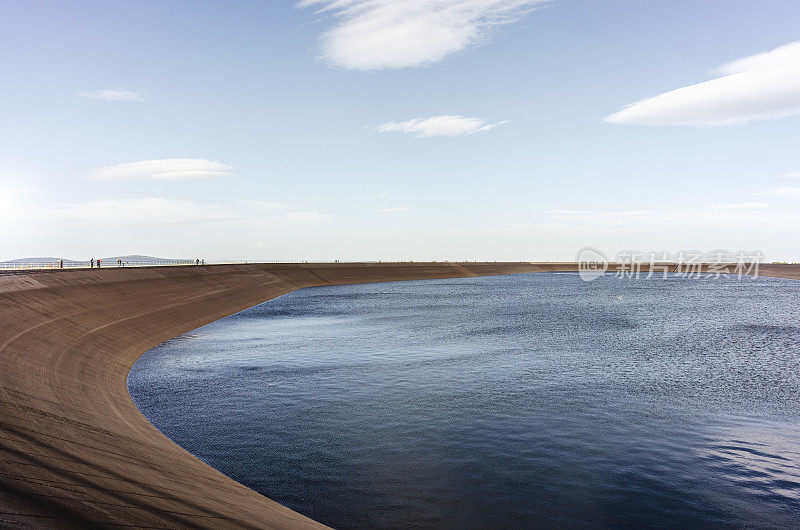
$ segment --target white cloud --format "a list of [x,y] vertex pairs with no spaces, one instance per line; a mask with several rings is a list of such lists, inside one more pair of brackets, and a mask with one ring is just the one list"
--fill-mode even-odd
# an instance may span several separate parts
[[444,136],[451,137],[469,135],[477,132],[486,131],[508,122],[508,120],[490,124],[481,119],[454,115],[443,115],[426,118],[417,118],[402,122],[391,121],[378,126],[377,130],[382,133],[387,132],[400,132],[414,135],[418,137],[427,137]]
[[800,113],[800,40],[770,51],[736,60],[715,70],[721,77],[674,90],[634,103],[619,111],[606,117],[605,122],[647,125],[722,125],[789,116]]
[[350,69],[364,70],[390,68],[396,69],[433,63],[483,40],[493,28],[516,20],[545,0],[300,0],[298,7],[320,6],[323,12],[333,12],[339,22],[322,36],[323,57],[333,64]]
[[790,178],[788,179],[800,178],[800,171],[795,171],[797,172],[792,172],[785,174],[779,176],[779,178]]
[[768,188],[760,192],[764,195],[767,195],[780,197],[791,198],[800,198],[800,187],[796,187],[786,186],[788,187]]
[[159,159],[120,164],[98,169],[90,174],[88,178],[101,181],[157,180],[172,181],[180,181],[234,176],[230,171],[232,167],[219,162],[203,159]]
[[396,207],[391,207],[378,210],[378,213],[402,213],[411,211],[413,209],[409,206],[394,206]]
[[86,91],[80,92],[78,96],[89,99],[116,102],[120,101],[125,102],[144,102],[145,100],[144,96],[140,93],[132,90],[124,89],[99,89],[101,90]]

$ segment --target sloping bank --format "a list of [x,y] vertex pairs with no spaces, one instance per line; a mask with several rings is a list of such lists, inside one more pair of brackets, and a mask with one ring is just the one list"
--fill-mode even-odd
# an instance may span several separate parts
[[156,430],[140,413],[127,393],[127,374],[138,357],[158,343],[298,288],[319,285],[489,275],[575,268],[568,264],[491,263],[425,263],[377,264],[267,264],[127,269],[66,270],[0,274],[0,526],[78,527],[116,525],[154,527],[315,527],[319,524],[278,504],[236,482],[186,452]]

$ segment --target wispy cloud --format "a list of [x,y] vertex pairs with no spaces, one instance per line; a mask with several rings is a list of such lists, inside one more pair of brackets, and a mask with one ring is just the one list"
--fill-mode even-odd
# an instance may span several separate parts
[[749,202],[745,203],[737,203],[725,204],[711,205],[706,207],[707,209],[712,210],[723,210],[727,211],[734,210],[758,210],[768,208],[769,204],[762,202]]
[[70,227],[97,226],[96,219],[103,219],[102,227],[126,227],[133,229],[148,227],[168,227],[172,226],[217,224],[225,226],[244,228],[295,226],[323,221],[331,218],[331,214],[282,206],[273,210],[265,211],[263,207],[255,202],[230,205],[149,196],[147,197],[102,199],[78,202],[41,203],[21,198],[16,204],[9,204],[8,212],[17,221],[25,221],[9,228],[17,231],[28,225],[33,228],[66,229]]
[[769,188],[762,191],[761,194],[765,195],[788,198],[800,198],[800,187],[784,186],[785,187]]
[[552,220],[572,226],[577,225],[594,228],[614,228],[627,227],[631,230],[635,227],[670,226],[704,226],[708,225],[729,226],[747,224],[765,214],[770,205],[762,202],[745,202],[747,203],[715,204],[699,207],[670,209],[666,210],[623,210],[611,211],[554,209],[547,212]]
[[300,0],[299,7],[320,6],[320,11],[334,13],[339,22],[322,36],[323,57],[333,64],[350,69],[364,70],[390,68],[396,69],[433,63],[484,40],[493,28],[516,20],[545,0]]
[[253,209],[264,213],[269,212],[284,211],[294,209],[291,205],[283,203],[258,200],[252,200],[249,199],[245,200],[241,200],[237,201],[238,204],[244,207]]
[[124,89],[99,89],[101,90],[84,91],[80,92],[78,96],[85,98],[113,102],[144,102],[145,100],[144,96],[140,93],[132,90]]
[[722,125],[789,116],[800,113],[800,40],[767,52],[743,58],[724,65],[714,71],[718,78],[674,90],[634,103],[619,111],[606,117],[605,122],[647,125]]
[[0,233],[4,233],[3,226],[6,230],[13,229],[15,223],[19,223],[21,218],[27,220],[26,212],[19,207],[29,201],[29,197],[35,193],[36,189],[23,185],[7,183],[0,181]]
[[332,215],[325,213],[313,211],[297,211],[293,212],[284,213],[280,218],[282,221],[294,224],[307,224],[321,222],[330,219]]
[[155,180],[172,181],[180,181],[234,176],[230,171],[232,167],[222,163],[205,159],[159,159],[119,164],[98,169],[87,176],[91,179],[102,181]]
[[397,206],[385,208],[378,210],[378,213],[403,213],[411,211],[413,209],[409,206]]
[[451,137],[467,135],[482,131],[486,131],[509,122],[507,120],[489,124],[482,119],[453,115],[443,115],[426,118],[418,118],[400,122],[391,121],[378,126],[377,130],[382,133],[387,132],[400,132],[414,135],[418,137],[427,137],[444,136]]

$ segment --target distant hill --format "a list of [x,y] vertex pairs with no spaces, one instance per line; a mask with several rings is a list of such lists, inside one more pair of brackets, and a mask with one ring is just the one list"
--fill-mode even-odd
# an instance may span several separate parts
[[[4,261],[0,261],[0,267],[4,266],[8,267],[16,265],[22,265],[35,263],[40,264],[47,264],[56,265],[63,258],[49,257],[32,257],[30,258],[23,258]],[[86,261],[63,259],[65,266],[69,264],[73,266],[88,262],[88,260]]]
[[[0,269],[29,268],[57,268],[62,260],[65,268],[89,266],[89,260],[75,260],[53,257],[31,257],[0,261]],[[100,257],[100,260],[110,266],[116,266],[119,260],[125,265],[133,266],[152,265],[168,265],[189,264],[194,263],[194,259],[164,258],[142,255],[127,255],[123,256]]]
[[116,263],[117,260],[130,264],[156,263],[157,264],[182,264],[194,262],[194,259],[168,258],[164,258],[142,255],[127,255],[125,256],[113,256],[100,258],[103,262]]
[[[9,264],[15,263],[36,262],[57,262],[61,258],[49,257],[32,257],[30,258],[26,258],[14,259],[1,262],[0,263]],[[67,261],[73,261],[71,260],[64,260]]]

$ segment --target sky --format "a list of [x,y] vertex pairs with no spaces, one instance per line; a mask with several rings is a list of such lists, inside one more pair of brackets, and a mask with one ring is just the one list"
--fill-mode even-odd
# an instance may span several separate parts
[[623,250],[664,252],[730,250],[762,251],[768,261],[800,261],[800,4],[795,0],[699,0],[652,2],[633,0],[494,0],[46,1],[0,0],[0,260],[47,255],[74,259],[131,254],[224,260],[574,260],[581,247],[593,246],[612,256]]

